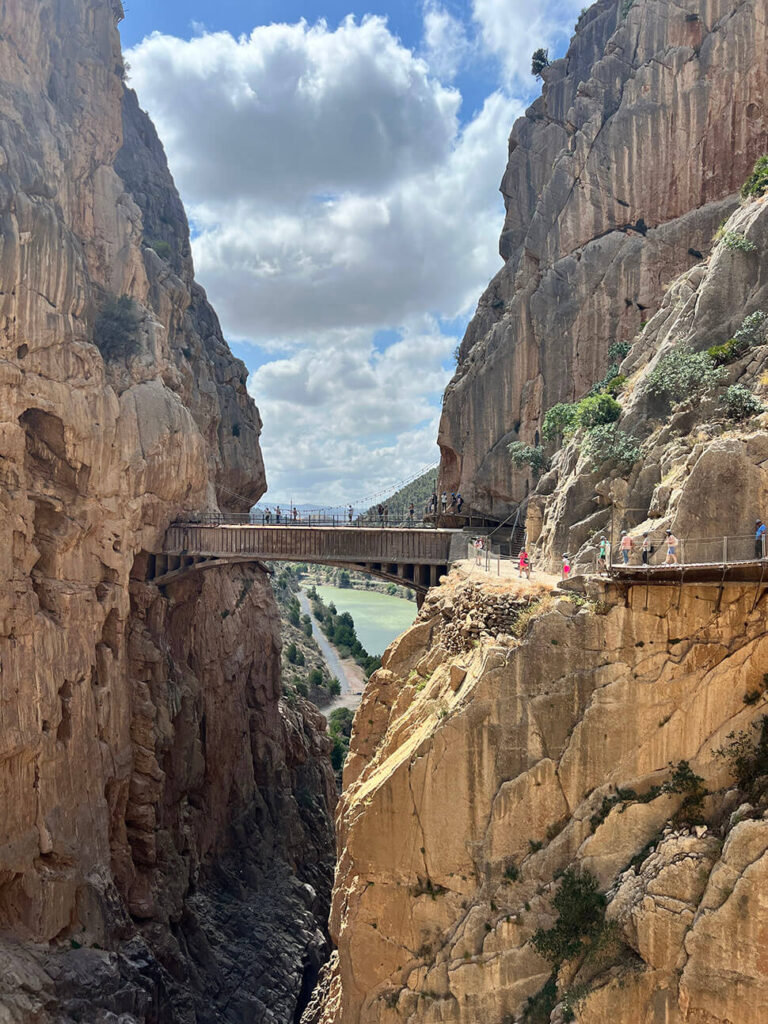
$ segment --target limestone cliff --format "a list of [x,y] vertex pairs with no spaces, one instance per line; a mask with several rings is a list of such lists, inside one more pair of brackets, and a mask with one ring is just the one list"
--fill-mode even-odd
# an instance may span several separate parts
[[276,609],[268,583],[259,568],[215,569],[159,589],[147,580],[148,554],[161,549],[166,526],[182,508],[247,506],[266,489],[258,441],[260,418],[245,390],[245,366],[231,356],[202,290],[194,281],[187,223],[153,128],[124,84],[117,23],[123,13],[119,0],[12,0],[0,6],[0,492],[7,530],[0,560],[0,1004],[3,1021],[140,1021],[291,1020],[323,957],[322,919],[332,855],[329,813],[336,798],[321,721],[309,705],[281,706]]
[[661,306],[664,287],[675,277],[693,267],[709,252],[716,227],[735,209],[738,189],[768,144],[765,5],[754,0],[599,0],[581,16],[567,56],[544,71],[543,93],[512,130],[508,166],[502,184],[507,213],[500,246],[505,265],[486,291],[461,346],[458,369],[446,392],[439,439],[442,455],[440,489],[459,490],[472,505],[500,514],[527,495],[527,474],[511,470],[506,445],[515,440],[536,444],[543,415],[554,403],[581,397],[605,374],[611,344],[632,338]]
[[[339,955],[305,1021],[341,1024],[557,1022],[576,1020],[596,1024],[760,1024],[768,1012],[768,976],[764,956],[768,854],[765,729],[759,750],[734,782],[733,761],[714,754],[737,739],[754,752],[752,720],[763,721],[767,646],[763,592],[752,587],[728,589],[719,604],[717,587],[632,589],[626,594],[594,581],[584,596],[563,593],[532,600],[513,583],[480,583],[457,574],[430,594],[416,624],[389,649],[356,717],[338,821],[340,855],[331,917]],[[574,897],[574,879],[594,879],[595,900]]]

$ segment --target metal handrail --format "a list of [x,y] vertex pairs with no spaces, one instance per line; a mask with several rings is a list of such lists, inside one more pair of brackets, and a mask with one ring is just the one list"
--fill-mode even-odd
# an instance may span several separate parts
[[613,568],[646,566],[655,567],[674,565],[730,565],[760,561],[768,556],[765,536],[758,542],[754,534],[724,535],[717,537],[684,538],[677,537],[676,563],[667,561],[667,540],[665,531],[647,531],[649,543],[654,549],[645,562],[642,557],[642,547],[643,532],[628,532],[635,544],[625,564],[619,545],[607,551],[607,564]]
[[402,518],[391,515],[386,517],[371,517],[364,515],[359,515],[350,520],[348,515],[335,515],[322,512],[303,512],[295,515],[283,512],[278,516],[275,512],[253,511],[246,513],[232,513],[216,511],[192,512],[180,514],[172,525],[201,526],[315,527],[382,528],[433,528],[434,524],[430,523],[418,516],[411,517],[407,515]]

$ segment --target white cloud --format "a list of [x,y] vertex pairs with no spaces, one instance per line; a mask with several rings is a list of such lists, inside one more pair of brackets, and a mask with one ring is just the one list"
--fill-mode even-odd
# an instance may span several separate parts
[[482,42],[485,48],[500,60],[506,81],[512,87],[526,91],[530,89],[531,55],[540,47],[548,48],[554,55],[555,49],[562,50],[572,34],[575,21],[584,5],[584,0],[541,0],[537,3],[530,0],[472,0],[473,16],[479,27]]
[[191,202],[227,201],[232,196],[262,205],[275,201],[293,201],[346,190],[368,192],[439,163],[447,157],[456,128],[459,94],[428,75],[427,65],[398,43],[380,17],[368,17],[358,24],[350,16],[333,32],[324,23],[262,26],[237,40],[227,32],[203,33],[188,41],[155,32],[128,53],[132,83],[149,108],[172,159],[174,172],[184,196]]
[[270,477],[270,492],[279,500],[298,499],[295,482],[302,481],[301,499],[329,505],[368,499],[437,460],[436,436],[439,413],[436,401],[452,372],[444,369],[456,339],[442,335],[434,323],[426,321],[403,332],[403,336],[382,353],[376,351],[363,332],[331,332],[290,356],[264,365],[251,376],[248,388],[260,407],[264,421],[262,443]]
[[424,7],[424,56],[433,74],[446,81],[452,80],[471,53],[472,47],[464,23],[452,15],[436,0],[426,0]]

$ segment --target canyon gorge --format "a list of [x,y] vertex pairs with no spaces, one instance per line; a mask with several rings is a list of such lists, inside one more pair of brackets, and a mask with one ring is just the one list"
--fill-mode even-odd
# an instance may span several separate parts
[[[152,571],[168,527],[183,510],[247,511],[268,486],[259,444],[261,419],[192,266],[189,225],[155,129],[127,84],[119,37],[121,0],[12,0],[0,5],[0,498],[7,525],[0,577],[0,1024],[692,1024],[763,1024],[768,1018],[768,645],[765,578],[644,583],[596,572],[601,534],[674,532],[689,545],[747,538],[751,558],[755,518],[768,514],[768,169],[739,194],[768,147],[766,8],[760,0],[598,0],[581,14],[566,57],[542,69],[543,93],[512,129],[503,193],[502,269],[480,300],[443,401],[439,484],[498,522],[518,510],[537,569],[531,583],[494,577],[463,561],[426,594],[414,624],[389,646],[356,711],[339,799],[324,716],[297,692],[283,696],[279,615],[267,568],[256,560],[219,564],[157,584]],[[588,394],[611,413],[600,436],[577,419]],[[569,551],[573,577],[561,585],[547,574]],[[545,434],[548,412],[563,403],[561,425]],[[516,443],[535,453],[512,462]]]

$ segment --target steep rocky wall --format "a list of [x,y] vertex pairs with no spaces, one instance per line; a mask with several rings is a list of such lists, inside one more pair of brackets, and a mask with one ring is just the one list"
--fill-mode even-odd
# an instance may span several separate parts
[[509,441],[535,442],[543,413],[556,402],[577,399],[606,373],[610,344],[631,338],[660,307],[666,285],[708,253],[715,230],[736,206],[736,192],[768,145],[765,6],[752,0],[638,0],[625,12],[624,0],[599,0],[581,16],[568,55],[545,70],[543,93],[511,131],[509,163],[502,184],[507,213],[500,248],[506,264],[485,292],[461,346],[458,369],[446,392],[439,438],[442,456],[440,489],[461,490],[467,502],[498,514],[526,496],[529,480],[510,466],[506,448]]
[[[321,721],[306,704],[281,709],[275,608],[268,584],[259,569],[215,570],[159,590],[146,583],[147,553],[161,550],[165,528],[181,508],[249,505],[266,487],[258,439],[261,421],[245,390],[245,367],[229,353],[214,313],[193,278],[187,224],[155,132],[124,85],[117,22],[123,11],[117,0],[13,0],[0,6],[0,497],[7,528],[0,558],[0,904],[3,963],[0,1014],[10,1021],[110,1020],[109,1013],[130,1014],[125,1021],[292,1020],[305,969],[309,986],[325,941],[316,929],[329,883],[333,783]],[[115,330],[103,316],[122,296],[126,315]]]
[[[563,593],[542,600],[523,626],[514,584],[475,584],[454,576],[429,596],[416,625],[391,646],[357,713],[338,819],[339,862],[331,917],[339,955],[307,1020],[332,1024],[545,1021],[569,1020],[632,1024],[759,1024],[768,1009],[768,976],[763,958],[768,851],[767,794],[747,796],[735,788],[727,763],[713,755],[731,732],[745,730],[763,714],[767,644],[763,598],[755,605],[755,587],[727,589],[718,610],[716,587],[619,590],[596,583],[584,597]],[[551,903],[567,867],[591,871],[609,897],[602,943],[561,968],[550,1007],[526,1018],[526,1000],[542,990],[553,968],[530,941],[538,928],[549,928],[558,916]],[[710,792],[692,812],[686,789],[652,790],[671,778],[670,763],[686,759]]]

